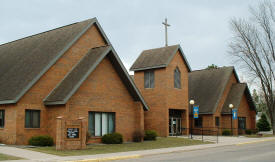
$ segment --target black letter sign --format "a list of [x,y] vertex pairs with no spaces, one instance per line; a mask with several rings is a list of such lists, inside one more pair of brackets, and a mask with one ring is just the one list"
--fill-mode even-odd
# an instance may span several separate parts
[[67,138],[79,138],[79,128],[67,128]]

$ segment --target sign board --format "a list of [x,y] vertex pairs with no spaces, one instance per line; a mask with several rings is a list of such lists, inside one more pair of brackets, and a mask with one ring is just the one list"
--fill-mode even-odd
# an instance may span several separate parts
[[73,139],[78,138],[79,138],[79,128],[67,128],[67,138]]
[[196,118],[194,119],[199,118],[199,106],[194,106],[193,109],[193,118]]
[[233,120],[237,119],[237,109],[233,109],[232,112],[232,116]]

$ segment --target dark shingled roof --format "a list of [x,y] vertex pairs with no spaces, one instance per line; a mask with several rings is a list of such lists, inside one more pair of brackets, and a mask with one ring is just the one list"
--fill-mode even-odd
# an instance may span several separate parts
[[[4,44],[0,45],[0,104],[16,103],[32,86],[69,48],[82,35],[91,25],[95,23],[98,25],[97,20],[94,18],[88,20],[76,23],[58,28],[38,34],[34,35],[11,42]],[[109,40],[104,40],[107,42]]]
[[251,96],[249,90],[247,86],[247,84],[243,83],[237,83],[232,85],[229,93],[223,106],[222,110],[222,114],[231,114],[231,110],[229,108],[229,104],[233,104],[234,106],[237,110],[241,102],[243,95],[246,95],[246,97],[248,100],[248,102],[250,109],[255,110],[255,106]]
[[190,73],[189,74],[189,98],[195,100],[195,105],[199,105],[200,106],[199,110],[200,114],[211,114],[216,111],[216,108],[219,102],[224,90],[231,75],[235,68],[231,67],[221,67],[223,68],[213,69],[209,69],[194,71]]
[[244,83],[240,83],[234,67],[223,67],[215,69],[207,69],[195,71],[189,73],[189,98],[195,100],[195,105],[199,105],[199,110],[200,114],[213,114],[216,110],[227,84],[233,72],[236,78],[238,83],[232,84],[230,91],[227,97],[222,109],[222,113],[224,114],[228,113],[228,106],[231,102],[236,108],[240,105],[241,98],[245,92],[246,97],[247,97],[250,109],[255,110],[255,106],[247,85]]
[[190,67],[188,62],[180,46],[181,45],[172,45],[174,46],[169,46],[160,48],[145,50],[141,53],[137,59],[131,67],[130,70],[133,71],[148,70],[146,69],[160,68],[167,67],[168,65],[171,61],[178,50],[179,50],[189,71],[191,71],[191,67]]
[[115,52],[111,46],[105,46],[91,49],[75,66],[57,86],[44,100],[44,105],[54,105],[65,104],[87,78],[94,70],[101,61],[107,56],[111,61],[116,70],[120,76],[123,82],[134,99],[136,101],[140,101],[143,105],[145,111],[149,109],[143,98],[135,85],[133,81]]
[[89,51],[80,61],[66,76],[54,90],[48,95],[44,101],[45,105],[57,104],[61,101],[61,104],[65,104],[67,101],[72,95],[71,93],[73,93],[78,89],[81,84],[95,68],[99,63],[106,55],[110,48],[109,46],[105,46],[105,47],[94,48],[90,50]]

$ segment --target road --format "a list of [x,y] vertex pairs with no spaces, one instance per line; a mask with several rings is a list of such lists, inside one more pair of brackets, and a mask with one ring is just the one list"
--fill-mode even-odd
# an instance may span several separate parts
[[115,162],[166,162],[171,161],[176,162],[180,162],[184,161],[189,162],[201,162],[199,161],[214,162],[226,161],[235,162],[241,161],[258,162],[275,162],[275,141],[266,141],[268,142],[263,142],[248,144],[219,147],[192,151],[180,152],[170,153],[158,155],[147,156],[136,159],[118,160]]

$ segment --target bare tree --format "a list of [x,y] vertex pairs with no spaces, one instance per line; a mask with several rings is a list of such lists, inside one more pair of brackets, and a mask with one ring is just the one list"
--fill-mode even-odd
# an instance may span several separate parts
[[252,77],[263,93],[264,97],[268,110],[272,125],[273,130],[273,134],[275,134],[275,107],[274,88],[275,74],[274,76],[275,68],[275,9],[274,5],[269,1],[260,2],[255,8],[250,7],[251,18],[247,20],[248,19],[237,19],[235,18],[230,21],[231,29],[232,27],[233,37],[231,42],[229,45],[229,53],[234,61],[242,68],[246,69],[247,74],[248,74]]

